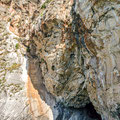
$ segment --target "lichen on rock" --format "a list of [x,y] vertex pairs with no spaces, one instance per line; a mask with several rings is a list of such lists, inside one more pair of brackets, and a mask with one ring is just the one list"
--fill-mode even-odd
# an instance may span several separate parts
[[[42,17],[40,15],[41,22],[38,21],[38,23],[35,27],[35,35],[33,36],[33,40],[36,46],[36,51],[35,51],[40,58],[42,73],[43,76],[45,80],[45,85],[48,91],[58,98],[61,101],[67,106],[73,106],[77,108],[81,106],[82,107],[84,107],[89,101],[88,95],[86,89],[82,89],[83,84],[85,79],[84,74],[82,70],[82,66],[80,65],[79,64],[79,48],[78,48],[76,43],[76,39],[73,32],[72,31],[72,18],[71,13],[72,5],[71,1],[67,0],[65,1],[59,0],[61,1],[54,1],[46,8],[44,13]],[[53,6],[57,6],[57,8],[52,8]]]

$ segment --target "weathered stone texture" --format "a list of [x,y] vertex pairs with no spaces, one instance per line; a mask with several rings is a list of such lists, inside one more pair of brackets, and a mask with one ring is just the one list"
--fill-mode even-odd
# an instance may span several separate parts
[[0,120],[13,119],[19,120],[23,119],[28,120],[54,120],[52,119],[61,120],[91,120],[100,119],[100,117],[91,118],[87,112],[87,108],[82,108],[91,102],[94,106],[97,112],[101,115],[103,120],[120,120],[120,52],[120,0],[44,0],[38,1],[40,0],[0,0]]
[[35,28],[35,33],[36,37],[32,37],[36,45],[36,54],[41,57],[40,58],[42,73],[43,76],[45,80],[45,85],[48,91],[54,95],[60,100],[67,106],[73,106],[77,108],[80,107],[84,107],[89,101],[88,95],[86,89],[82,89],[85,77],[84,79],[84,74],[82,70],[82,66],[79,63],[79,47],[77,47],[76,43],[76,39],[72,31],[72,15],[71,17],[72,2],[68,0],[64,1],[65,0],[57,0],[59,1],[54,1],[46,8],[44,13],[42,17],[39,18],[40,22],[38,20],[38,23]]
[[27,119],[31,120],[32,118],[31,114],[29,114],[29,107],[28,102],[27,104],[28,99],[26,96],[26,91],[25,84],[27,80],[26,75],[27,77],[26,64],[26,59],[24,55],[26,52],[25,48],[24,47],[21,43],[19,37],[18,37],[12,33],[11,32],[9,29],[9,24],[7,21],[7,19],[9,15],[10,14],[5,12],[10,10],[7,8],[9,7],[2,5],[4,4],[0,4],[0,120],[4,120],[6,119],[11,120],[16,119],[18,120],[23,119]]
[[[93,1],[88,0],[84,0],[84,2],[81,0],[76,0],[75,3],[75,10],[77,14],[79,14],[84,23],[86,27],[92,31],[90,35],[89,34],[90,38],[85,40],[86,44],[86,46],[90,52],[92,56],[90,57],[86,57],[86,63],[84,63],[90,67],[87,71],[87,77],[89,82],[87,85],[87,90],[91,101],[95,107],[98,112],[104,117],[102,118],[108,120],[116,119],[120,119],[120,113],[119,109],[120,99],[120,81],[119,83],[120,77],[120,61],[119,63],[120,56],[119,52],[120,52],[120,23],[120,14],[119,16],[120,8],[120,1],[112,0],[106,1],[100,0],[102,1],[97,1],[93,0]],[[97,53],[94,56],[92,51],[93,47],[91,47],[88,43],[90,39],[91,43],[89,43],[94,45],[94,51]]]
[[[0,2],[0,15],[1,19],[0,24],[1,35],[0,42],[1,46],[0,57],[0,65],[1,63],[0,72],[1,77],[0,84],[1,85],[0,92],[0,119],[4,120],[6,119],[10,120],[13,119],[20,120],[22,119],[29,120],[33,119],[38,120],[51,120],[55,119],[60,120],[84,119],[88,119],[93,120],[89,116],[85,107],[83,110],[66,108],[61,103],[62,102],[67,106],[73,106],[77,108],[85,106],[89,101],[88,96],[86,90],[81,91],[84,78],[79,67],[77,56],[78,49],[76,47],[75,42],[74,37],[72,33],[71,22],[71,17],[70,12],[72,5],[72,3],[68,1],[55,1],[50,4],[51,0],[45,1],[24,1],[14,0],[10,2],[4,1]],[[44,33],[40,36],[45,38],[44,40],[44,44],[39,43],[37,47],[35,43],[38,42],[39,34],[39,27],[43,27]],[[48,57],[52,53],[58,55],[57,62],[56,59],[48,58]],[[47,55],[44,61],[45,51],[49,51],[49,55]],[[47,62],[49,69],[46,74],[47,67],[45,68],[46,63],[43,61]],[[52,34],[52,37],[44,37],[47,35],[47,31],[49,32],[48,34]],[[39,49],[43,49],[43,53],[39,54]],[[49,12],[55,5],[58,7]],[[40,24],[41,19],[45,19],[41,22],[45,22],[45,24]],[[48,39],[47,47],[43,45],[45,45]],[[57,49],[54,53],[54,46]],[[74,73],[72,76],[71,74],[74,69]],[[48,29],[45,28],[48,23]],[[66,60],[72,58],[69,62]],[[49,75],[53,75],[52,79]],[[68,44],[67,42],[65,39],[68,39]],[[61,15],[64,11],[65,14]],[[74,77],[74,83],[72,80]],[[55,58],[57,56],[52,56]],[[71,64],[73,66],[70,68]],[[26,73],[28,69],[28,74]],[[69,90],[71,92],[69,95]],[[72,63],[75,62],[75,65]],[[60,102],[59,106],[58,102]]]

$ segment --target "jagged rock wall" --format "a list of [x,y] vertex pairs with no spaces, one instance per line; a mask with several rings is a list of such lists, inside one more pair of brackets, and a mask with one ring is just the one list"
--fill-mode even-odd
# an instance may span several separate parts
[[[39,17],[38,25],[35,28],[36,32],[35,33],[38,37],[33,38],[37,48],[36,53],[40,58],[42,71],[45,81],[45,85],[50,92],[54,95],[58,97],[65,105],[70,106],[78,107],[83,106],[87,103],[89,103],[87,92],[89,94],[90,100],[94,105],[96,110],[101,114],[103,119],[119,119],[119,86],[119,38],[119,11],[120,5],[119,1],[114,0],[106,1],[103,0],[99,1],[80,0],[72,1],[65,1],[53,1],[45,11],[43,16]],[[59,7],[53,9],[50,5],[57,6]],[[68,6],[73,2],[73,6]],[[64,10],[63,14],[60,13]],[[48,10],[51,9],[51,11]]]
[[[34,29],[35,29],[35,35],[33,36],[33,40],[36,46],[36,52],[37,56],[39,56],[41,64],[42,74],[45,80],[45,85],[48,91],[58,98],[62,102],[67,106],[73,106],[76,108],[83,107],[88,103],[90,102],[88,96],[86,89],[83,89],[84,77],[84,71],[82,71],[82,67],[79,58],[80,58],[79,53],[80,48],[76,44],[76,39],[72,31],[72,18],[70,13],[72,8],[72,2],[68,0],[64,1],[65,0],[57,0],[59,1],[54,1],[50,3],[48,7],[46,8],[44,13],[43,16],[39,16],[39,18],[37,24]],[[52,6],[58,6],[56,7],[52,8],[54,7]]]
[[9,29],[10,24],[9,24],[7,20],[9,16],[9,10],[8,6],[4,5],[5,4],[0,3],[0,120],[6,120],[6,119],[10,120],[17,119],[15,120],[27,119],[31,120],[32,118],[31,114],[29,112],[29,108],[28,99],[26,96],[26,89],[25,84],[27,81],[27,72],[26,68],[27,64],[27,59],[25,55],[26,53],[25,47],[21,44],[19,37],[12,33]]
[[105,0],[98,1],[92,0],[94,1],[88,0],[76,0],[75,3],[74,7],[74,11],[78,14],[83,21],[86,28],[91,32],[87,34],[86,33],[87,37],[85,39],[85,44],[87,49],[88,49],[90,56],[86,55],[85,58],[85,64],[88,69],[87,68],[86,77],[88,82],[87,86],[87,90],[91,101],[95,107],[96,110],[102,115],[103,119],[108,120],[115,120],[119,120],[120,118],[120,110],[119,112],[120,106],[120,81],[119,83],[120,77],[120,62],[119,64],[120,57],[120,53],[119,55],[120,49],[120,14],[119,16],[120,8],[120,1],[114,0],[105,1]]
[[[27,41],[29,40],[29,36],[26,35],[30,32],[27,29],[26,32],[23,30],[30,28],[27,28],[28,24],[27,20],[23,13],[21,16],[21,9],[25,12],[25,8],[22,5],[26,4],[26,3],[22,4],[16,1],[12,1],[11,3],[7,4],[8,3],[3,1],[1,2],[0,3],[0,120],[34,120],[38,120],[42,119],[42,120],[46,119],[53,120],[53,114],[51,109],[41,98],[38,92],[34,87],[29,76],[28,71],[30,73],[29,69],[31,68],[32,72],[32,74],[30,75],[36,75],[31,67],[29,62],[28,63],[29,58],[27,56],[26,52],[26,48],[22,43],[26,40],[25,45],[27,45]],[[24,24],[21,19],[26,20],[26,23]],[[27,3],[27,7],[28,5],[28,1]],[[23,9],[21,8],[20,7],[23,7]],[[29,17],[28,14],[27,17]],[[23,31],[25,32],[24,34]]]
[[[0,119],[3,120],[9,119],[8,120],[14,119],[19,120],[23,119],[28,120],[42,120],[46,119],[53,120],[53,119],[60,120],[76,120],[80,119],[81,120],[86,119],[92,120],[97,118],[93,116],[91,117],[88,109],[86,108],[79,109],[71,108],[65,108],[58,98],[58,93],[54,96],[47,91],[52,92],[47,88],[51,83],[45,85],[46,79],[44,81],[43,75],[45,75],[41,73],[41,69],[43,65],[42,61],[38,54],[35,53],[37,48],[33,40],[36,38],[35,32],[37,31],[34,29],[38,23],[37,23],[40,19],[39,15],[42,17],[46,7],[51,1],[30,1],[8,0],[10,1],[0,0],[0,17],[1,18],[0,25],[0,46],[1,44],[0,51],[0,73],[1,77],[0,84]],[[88,101],[80,105],[81,101],[75,105],[77,108],[80,106],[85,106],[85,104],[89,102],[87,94],[85,90],[85,97]],[[79,99],[79,92],[77,97],[74,101],[69,103],[69,97],[66,106],[73,106],[73,103]],[[62,99],[69,95],[64,93],[62,96]],[[70,8],[67,13],[70,17]],[[59,7],[63,5],[63,0],[62,2]],[[76,90],[73,97],[75,98]],[[72,5],[71,2],[69,9]],[[65,2],[66,6],[67,8],[67,4]],[[79,88],[79,83],[77,87]],[[65,90],[68,92],[70,90]],[[84,93],[82,98],[84,98]],[[50,8],[51,10],[52,4]],[[70,97],[71,100],[71,94]],[[73,56],[75,55],[70,55]]]
[[119,21],[120,17],[119,13],[120,5],[120,1],[114,0],[102,0],[100,1],[94,0],[40,0],[24,1],[14,0],[0,0],[0,13],[1,21],[0,32],[1,36],[0,41],[1,46],[0,57],[0,63],[1,65],[0,70],[1,78],[0,83],[1,87],[0,100],[1,111],[0,115],[0,119],[34,119],[41,120],[45,119],[68,120],[98,120],[102,118],[98,117],[90,117],[87,111],[89,107],[84,107],[92,102],[97,112],[101,115],[103,120],[120,120],[120,107],[119,103],[120,99],[119,80],[120,80],[119,63],[119,42],[120,38],[119,31],[120,25]]

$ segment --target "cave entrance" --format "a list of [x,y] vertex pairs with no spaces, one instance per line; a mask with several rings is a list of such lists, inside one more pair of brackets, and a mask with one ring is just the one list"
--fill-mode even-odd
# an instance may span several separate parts
[[90,104],[87,104],[85,108],[86,108],[88,116],[93,119],[98,120],[102,120],[101,115],[96,112],[96,110],[95,110],[93,105],[91,104],[93,103],[88,103]]

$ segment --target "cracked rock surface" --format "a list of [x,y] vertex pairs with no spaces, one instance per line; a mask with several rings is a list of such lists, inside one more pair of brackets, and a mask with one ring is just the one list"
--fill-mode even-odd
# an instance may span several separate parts
[[[0,120],[41,120],[115,120],[120,120],[120,44],[120,0],[41,0],[20,0],[0,0]],[[100,114],[99,116],[96,112]]]
[[32,119],[31,113],[30,115],[29,112],[29,106],[27,102],[28,100],[25,94],[26,94],[26,90],[25,86],[24,86],[27,81],[26,61],[26,59],[24,55],[25,54],[25,50],[21,43],[20,42],[18,37],[9,31],[9,23],[7,22],[7,18],[9,15],[9,14],[5,12],[9,10],[7,6],[5,6],[2,4],[0,4],[0,119],[3,120],[7,120],[5,119],[11,120],[15,119],[19,120],[24,119]]
[[87,89],[90,99],[93,104],[95,108],[103,117],[103,119],[118,120],[120,119],[120,113],[119,109],[120,105],[120,75],[120,65],[119,61],[120,57],[119,51],[120,52],[120,22],[120,13],[119,15],[120,9],[120,1],[112,0],[106,1],[102,0],[97,2],[98,1],[92,0],[94,1],[85,0],[84,2],[81,0],[76,0],[75,7],[75,12],[80,15],[81,19],[83,20],[85,24],[87,29],[91,29],[92,32],[89,35],[88,39],[85,40],[86,45],[92,56],[90,57],[86,57],[86,63],[84,63],[90,67],[87,71],[87,77],[89,82],[87,85]]

